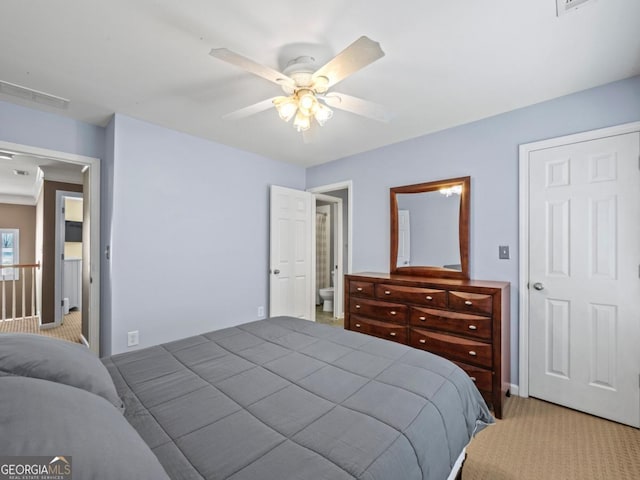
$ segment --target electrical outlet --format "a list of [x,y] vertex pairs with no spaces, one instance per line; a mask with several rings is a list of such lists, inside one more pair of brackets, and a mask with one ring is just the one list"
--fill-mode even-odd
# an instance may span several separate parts
[[134,330],[136,331],[132,331],[128,332],[127,345],[128,347],[135,346],[139,344],[139,330]]
[[510,258],[509,253],[509,246],[499,246],[499,259],[508,259]]
[[259,306],[257,310],[257,313],[258,319],[261,319],[265,317],[265,313],[264,306]]

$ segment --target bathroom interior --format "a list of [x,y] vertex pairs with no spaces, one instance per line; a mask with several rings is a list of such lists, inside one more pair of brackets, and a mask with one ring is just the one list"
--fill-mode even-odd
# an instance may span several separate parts
[[[338,203],[324,199],[316,199],[316,290],[315,294],[316,300],[316,321],[335,325],[343,322],[343,314],[342,309],[335,301],[335,288],[340,283],[335,276],[346,272],[348,243],[347,232],[345,226],[347,222],[346,214],[347,210],[347,190],[338,190],[333,192],[328,192],[329,196],[342,199],[342,203]],[[341,208],[342,215],[338,215],[338,208]],[[338,251],[342,243],[342,252]],[[337,268],[340,261],[342,268]],[[339,217],[342,217],[341,221],[339,225]]]

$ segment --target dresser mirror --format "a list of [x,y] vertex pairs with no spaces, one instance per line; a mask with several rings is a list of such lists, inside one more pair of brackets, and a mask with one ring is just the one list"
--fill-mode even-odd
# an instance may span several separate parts
[[397,274],[468,279],[470,177],[463,177],[390,188],[390,236],[391,240],[390,265],[390,272]]

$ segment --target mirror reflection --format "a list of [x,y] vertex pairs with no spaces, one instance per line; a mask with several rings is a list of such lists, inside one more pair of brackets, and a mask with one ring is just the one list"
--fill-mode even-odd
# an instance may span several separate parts
[[461,261],[459,239],[459,219],[461,194],[461,189],[457,188],[420,193],[397,194],[398,214],[398,254],[397,267],[420,266],[436,266],[457,271],[461,271]]
[[430,276],[445,278],[468,278],[469,252],[469,223],[470,177],[461,177],[390,188],[390,272],[396,274]]

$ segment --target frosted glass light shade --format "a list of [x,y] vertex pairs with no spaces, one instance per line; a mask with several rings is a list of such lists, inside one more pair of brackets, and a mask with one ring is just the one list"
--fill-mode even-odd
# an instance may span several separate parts
[[300,111],[298,111],[294,120],[294,126],[297,130],[299,132],[305,131],[309,129],[310,127],[310,117],[304,114]]
[[318,102],[316,110],[314,116],[319,125],[322,126],[330,119],[331,119],[333,115],[333,111],[328,107]]
[[277,97],[273,102],[276,108],[281,119],[287,122],[293,118],[298,108],[297,103],[295,97],[291,96],[292,97]]

